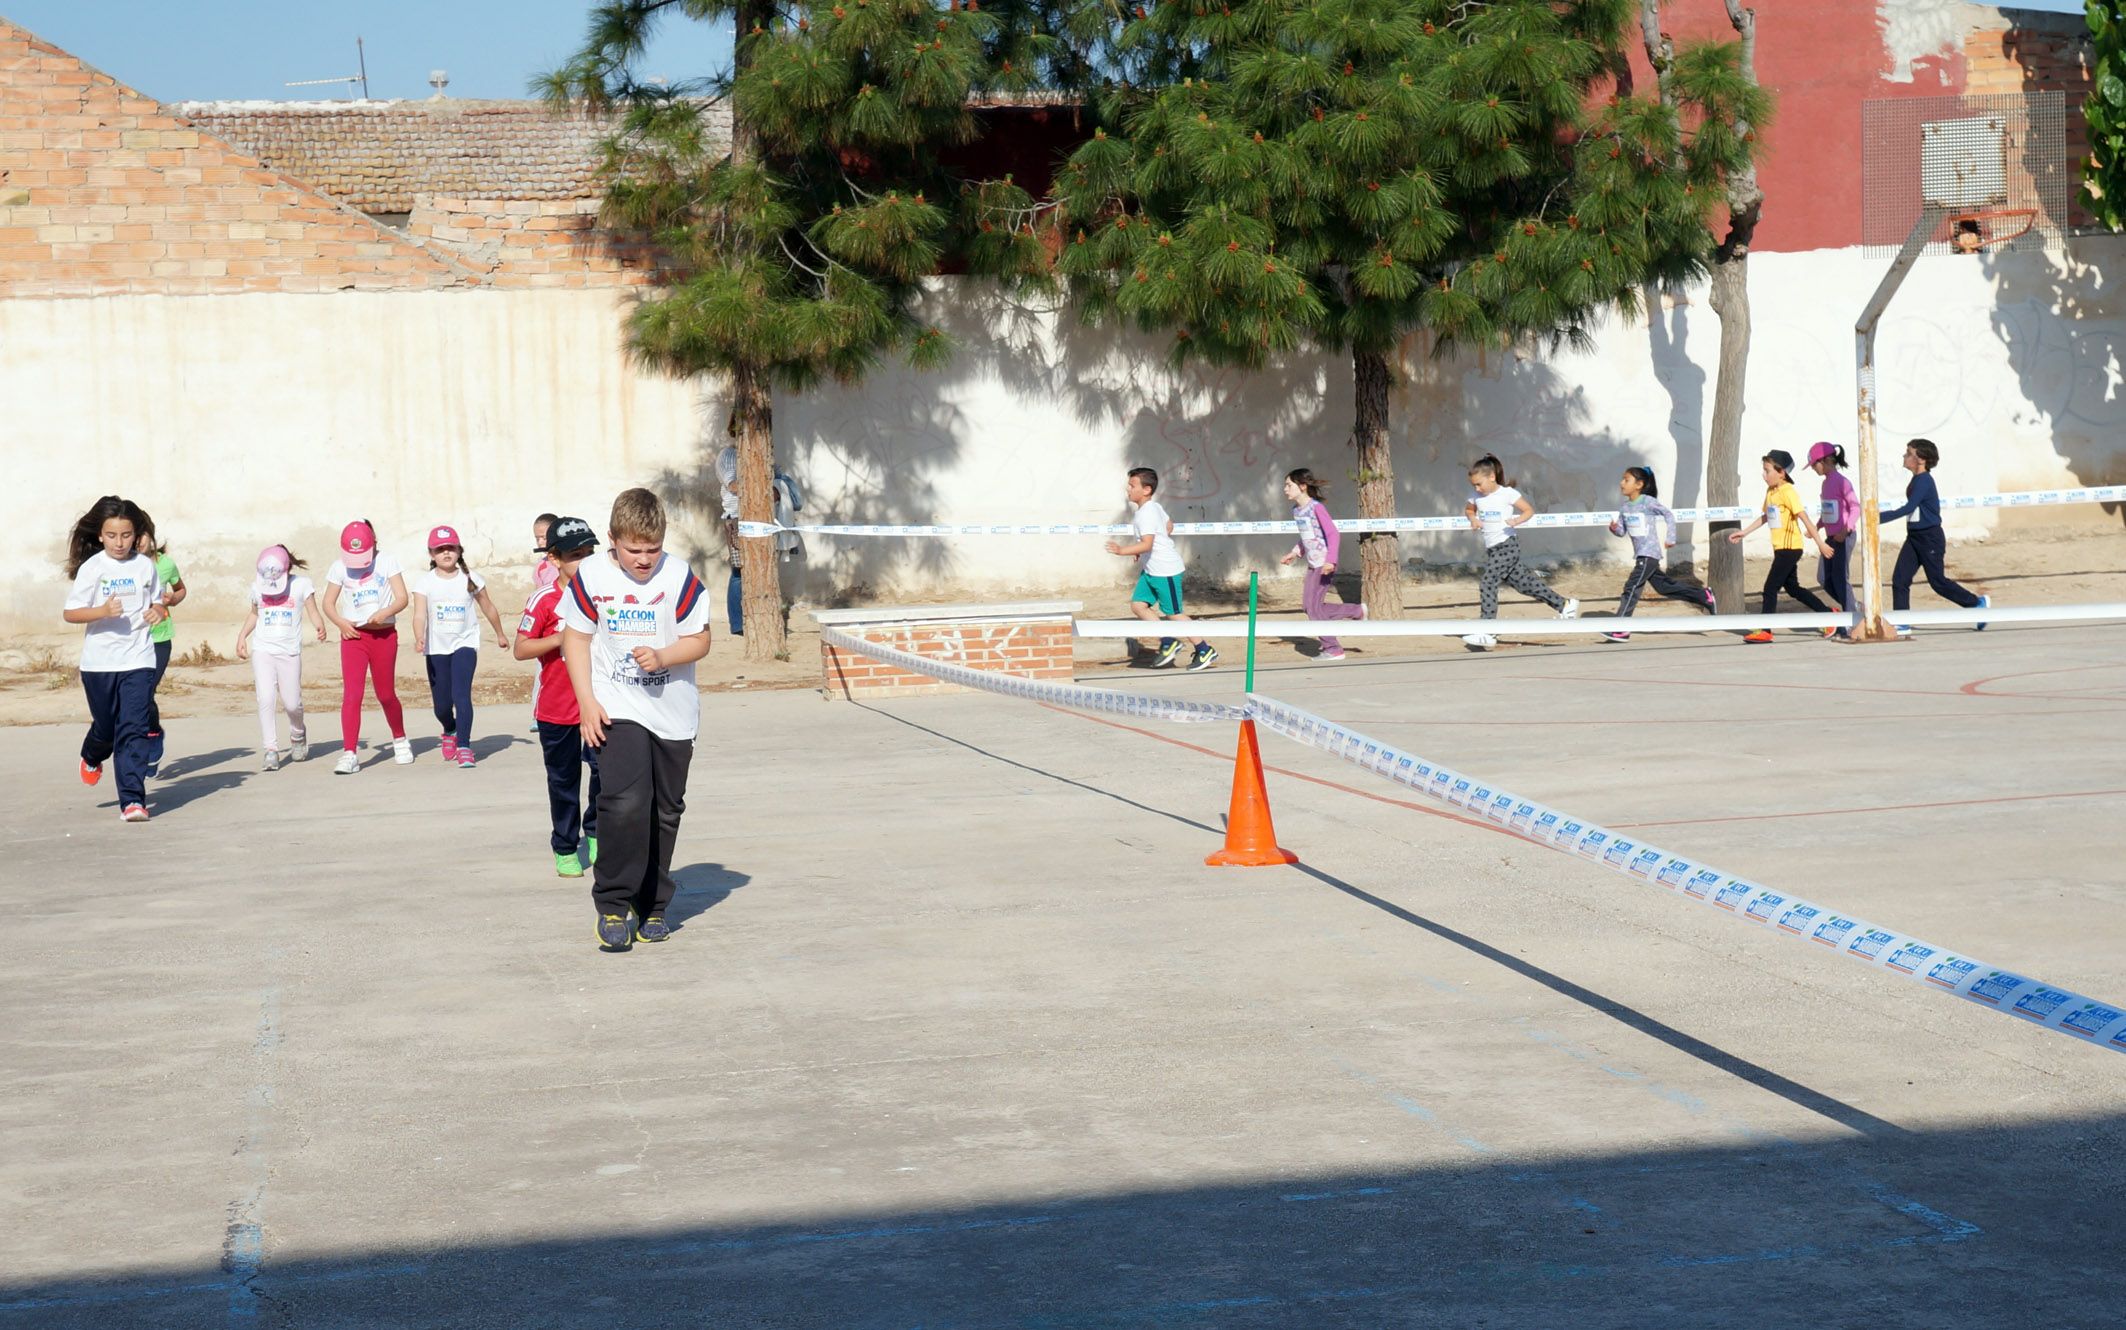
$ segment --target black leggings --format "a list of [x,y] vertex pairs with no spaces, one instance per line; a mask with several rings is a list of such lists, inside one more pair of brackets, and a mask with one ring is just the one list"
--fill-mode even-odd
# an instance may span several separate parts
[[1773,554],[1773,562],[1762,587],[1761,614],[1770,615],[1775,613],[1778,594],[1782,591],[1810,610],[1821,613],[1831,612],[1832,608],[1801,584],[1797,573],[1804,553],[1798,549],[1776,549]]
[[1643,589],[1650,585],[1657,594],[1702,607],[1709,607],[1710,599],[1707,590],[1670,577],[1662,571],[1658,560],[1649,556],[1637,556],[1619,599],[1617,617],[1629,617],[1634,613]]
[[1923,568],[1929,586],[1938,596],[1964,608],[1977,606],[1978,597],[1948,577],[1944,569],[1945,537],[1940,527],[1908,529],[1907,538],[1896,563],[1893,575],[1893,610],[1910,609],[1910,590],[1915,573]]

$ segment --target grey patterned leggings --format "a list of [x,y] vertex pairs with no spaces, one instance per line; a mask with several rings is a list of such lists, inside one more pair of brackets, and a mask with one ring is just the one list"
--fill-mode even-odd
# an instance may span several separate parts
[[1505,540],[1487,548],[1485,565],[1480,580],[1481,618],[1496,618],[1499,587],[1504,584],[1555,609],[1563,609],[1566,601],[1532,571],[1521,565],[1517,539],[1509,535]]

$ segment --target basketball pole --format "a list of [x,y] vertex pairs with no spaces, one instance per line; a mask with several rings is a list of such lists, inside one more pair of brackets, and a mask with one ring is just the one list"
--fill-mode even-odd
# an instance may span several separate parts
[[1853,634],[1856,641],[1879,642],[1896,640],[1894,630],[1882,614],[1882,601],[1877,454],[1877,401],[1875,340],[1879,324],[1890,302],[1950,209],[1928,202],[1856,324],[1858,455],[1862,517],[1860,556],[1860,622]]

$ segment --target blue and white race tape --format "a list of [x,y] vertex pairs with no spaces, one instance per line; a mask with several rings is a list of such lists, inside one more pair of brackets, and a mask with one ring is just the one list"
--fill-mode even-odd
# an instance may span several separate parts
[[1534,802],[1269,697],[1250,695],[1254,717],[1264,728],[1337,757],[1524,838],[1723,911],[1744,920],[2048,1029],[2126,1054],[2126,1010],[2021,975],[1717,869]]
[[[1762,615],[1653,615],[1625,618],[1591,615],[1570,619],[1548,618],[1365,620],[1323,620],[1257,619],[1256,635],[1261,638],[1332,636],[1337,638],[1496,635],[1512,637],[1565,637],[1604,633],[1675,634],[1756,630],[1813,630],[1855,626],[1857,615],[1836,612]],[[2126,620],[2126,602],[2046,606],[1963,608],[1883,612],[1892,625],[1926,626]],[[1083,638],[1128,638],[1154,635],[1143,620],[1075,620],[1072,631]],[[1249,631],[1244,619],[1190,620],[1186,627],[1191,638],[1245,638]]]
[[[786,531],[809,535],[853,537],[1124,536],[1135,534],[1130,524],[1068,523],[874,525],[870,524],[782,524],[744,521],[737,523],[741,536],[763,537]],[[2097,502],[2126,502],[2126,486],[2100,486],[1957,496],[1940,500],[1944,510],[2016,508]],[[1465,514],[1443,516],[1340,520],[1339,530],[1347,533],[1402,532],[1464,532],[1471,529]],[[1173,523],[1172,534],[1179,536],[1238,535],[1294,535],[1296,524],[1290,519]],[[1611,511],[1537,513],[1523,526],[1533,528],[1607,527],[1618,515]],[[1673,509],[1677,522],[1686,524],[1719,521],[1745,521],[1754,518],[1760,509],[1748,505]]]
[[838,649],[858,653],[908,671],[962,686],[1069,708],[1144,719],[1180,722],[1237,721],[1250,715],[1248,706],[1190,701],[1035,679],[963,665],[896,649],[831,628],[822,628],[821,641]]

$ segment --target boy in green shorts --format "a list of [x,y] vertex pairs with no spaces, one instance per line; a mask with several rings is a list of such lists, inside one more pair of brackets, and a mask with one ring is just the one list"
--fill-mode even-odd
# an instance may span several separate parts
[[[1154,497],[1159,482],[1156,470],[1138,466],[1127,473],[1126,494],[1135,511],[1133,523],[1136,538],[1127,544],[1111,539],[1105,547],[1112,554],[1140,559],[1140,575],[1133,591],[1131,609],[1138,618],[1150,622],[1165,620],[1182,625],[1190,622],[1183,613],[1182,575],[1185,567],[1171,536],[1172,521]],[[1205,639],[1188,639],[1196,647],[1186,668],[1193,671],[1206,669],[1216,662],[1219,654]],[[1169,666],[1178,658],[1185,643],[1180,638],[1163,637],[1153,667]]]

